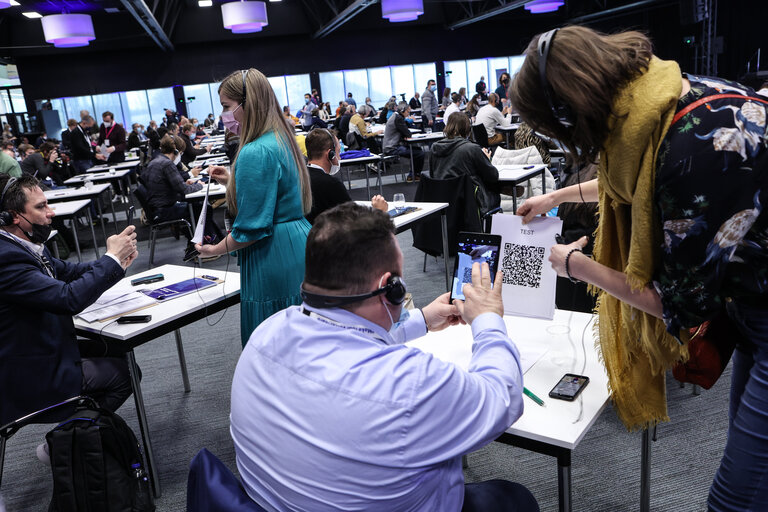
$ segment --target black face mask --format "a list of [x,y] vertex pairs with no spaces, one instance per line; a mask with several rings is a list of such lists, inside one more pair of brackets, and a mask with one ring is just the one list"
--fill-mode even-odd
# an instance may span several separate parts
[[52,226],[49,223],[48,225],[42,224],[36,224],[32,223],[27,219],[23,215],[19,214],[22,218],[28,222],[32,227],[32,232],[29,232],[22,230],[32,243],[39,244],[46,242],[52,230]]

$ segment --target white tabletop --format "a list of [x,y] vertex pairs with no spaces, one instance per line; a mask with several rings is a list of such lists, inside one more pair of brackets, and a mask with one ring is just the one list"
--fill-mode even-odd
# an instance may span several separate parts
[[[508,429],[507,433],[569,449],[575,448],[606,406],[609,399],[607,375],[595,349],[592,331],[594,316],[589,314],[555,309],[554,320],[546,320],[520,317],[504,316],[508,334],[523,353],[526,346],[547,346],[547,351],[524,375],[524,386],[545,402],[546,407],[539,406],[527,397],[523,397],[525,410],[521,418]],[[445,361],[452,362],[464,369],[468,368],[471,358],[472,342],[471,327],[464,325],[451,327],[442,331],[432,333],[408,343]],[[589,376],[590,381],[576,400],[572,402],[549,398],[548,393],[566,372]],[[586,353],[586,366],[584,366],[584,353]]]
[[363,163],[376,162],[381,159],[381,155],[373,153],[369,156],[362,157],[345,159],[340,159],[340,165],[342,166]]
[[435,140],[443,139],[445,136],[442,131],[440,132],[423,133],[413,134],[410,139],[406,139],[407,142],[416,143],[428,141]]
[[497,125],[495,128],[496,131],[506,132],[507,131],[514,131],[518,129],[520,125],[519,123],[512,123],[511,125],[507,126]]
[[114,164],[103,164],[97,165],[86,170],[86,172],[90,173],[99,172],[112,168],[117,169],[129,169],[138,166],[140,162],[138,159],[131,159],[133,160],[118,163]]
[[[209,192],[209,197],[221,196],[226,194],[226,186],[219,184],[211,184]],[[199,191],[193,192],[185,195],[185,199],[189,200],[194,199],[201,199],[205,197],[205,195],[207,184],[203,184],[203,188]]]
[[197,156],[196,159],[198,160],[202,160],[214,158],[223,158],[228,160],[227,154],[223,153],[209,153],[211,152],[203,154]]
[[106,171],[82,174],[67,179],[64,183],[68,185],[79,184],[83,182],[87,179],[95,182],[115,179],[124,177],[132,171],[123,168],[122,170]]
[[528,179],[541,173],[542,170],[546,168],[546,164],[535,164],[533,165],[507,165],[497,166],[499,173],[499,181],[522,181]]
[[[124,289],[134,291],[142,289],[156,289],[178,282],[205,275],[209,275],[224,279],[223,283],[164,302],[159,300],[156,305],[141,310],[143,314],[147,314],[152,316],[151,322],[140,324],[118,324],[110,321],[88,323],[78,317],[74,318],[75,328],[122,340],[126,340],[195,311],[200,310],[221,300],[236,295],[240,294],[240,278],[239,273],[208,269],[196,269],[192,267],[173,265],[163,265],[138,274],[126,277],[109,290]],[[159,282],[134,287],[129,282],[135,278],[160,273],[166,278]]]
[[91,188],[84,187],[60,189],[44,191],[44,193],[49,202],[65,201],[71,199],[89,197],[94,197],[102,193],[110,187],[110,183],[103,183],[101,184],[93,184]]
[[[408,229],[410,225],[418,220],[443,209],[446,209],[449,205],[448,203],[426,202],[406,202],[404,207],[414,207],[418,208],[417,210],[406,214],[400,215],[392,219],[395,226],[398,232]],[[359,205],[371,207],[371,201],[355,201]],[[392,206],[390,203],[390,209]]]
[[57,216],[68,216],[72,215],[76,213],[91,203],[91,199],[84,199],[80,200],[56,203],[48,206],[54,211]]

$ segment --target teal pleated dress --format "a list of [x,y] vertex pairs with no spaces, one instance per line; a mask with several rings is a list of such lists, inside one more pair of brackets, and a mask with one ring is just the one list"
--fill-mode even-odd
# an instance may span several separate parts
[[238,242],[255,242],[249,246],[238,251],[241,279],[241,340],[244,347],[253,331],[259,324],[273,314],[291,305],[301,304],[300,287],[304,277],[306,240],[311,226],[303,215],[298,169],[292,157],[288,146],[279,142],[274,132],[269,132],[242,147],[236,161],[235,177],[238,212],[233,224],[231,235]]

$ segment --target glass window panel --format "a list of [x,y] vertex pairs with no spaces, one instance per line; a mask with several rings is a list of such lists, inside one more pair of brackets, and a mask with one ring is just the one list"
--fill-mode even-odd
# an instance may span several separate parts
[[79,121],[81,117],[80,114],[80,110],[87,110],[91,116],[96,120],[98,115],[94,114],[95,111],[92,103],[91,96],[82,96],[80,97],[74,97],[64,98],[64,102],[69,116]]
[[[61,127],[62,125],[62,130],[67,129],[67,122],[69,118],[67,115],[65,108],[64,103],[62,99],[52,99],[51,102],[53,110],[57,111],[59,118]],[[79,121],[79,118],[74,118],[78,121]]]
[[404,93],[406,101],[407,101],[411,98],[416,90],[417,90],[414,81],[413,65],[407,65],[405,66],[395,66],[391,67],[392,81],[395,95],[397,95],[399,100]]
[[[341,70],[334,72],[322,72],[319,74],[320,80],[321,94],[324,102],[330,102],[333,112],[337,106],[339,102],[345,99],[346,95],[344,88],[344,74]],[[355,99],[359,102],[359,97]],[[354,91],[352,95],[356,96]],[[364,95],[362,99],[364,102]]]
[[222,109],[220,102],[220,98],[218,93],[219,83],[209,83],[208,85],[212,101],[213,113],[217,120],[221,113]]
[[150,112],[147,97],[147,91],[143,90],[137,91],[129,91],[119,93],[122,103],[123,109],[125,116],[125,127],[128,132],[133,123],[139,123],[147,126],[150,119]]
[[[344,80],[346,92],[352,92],[354,97],[359,105],[365,102],[365,98],[371,96],[369,89],[368,75],[366,69],[361,69],[357,70],[348,70],[344,71]],[[380,106],[384,103],[377,103],[373,100],[373,106]],[[346,93],[342,96],[346,99]]]
[[12,113],[11,105],[9,97],[7,90],[0,90],[0,114]]
[[452,91],[458,92],[461,87],[465,87],[467,90],[467,97],[470,98],[474,89],[469,87],[467,79],[466,65],[466,61],[462,60],[460,61],[450,61],[444,62],[444,66],[446,74],[446,85],[452,89]]
[[476,83],[483,77],[486,79],[486,85],[488,82],[488,68],[486,59],[474,59],[472,60],[467,60],[467,67],[468,91],[470,92],[469,96],[474,95]]
[[8,90],[10,95],[12,105],[15,113],[22,113],[27,112],[27,108],[24,97],[23,92],[21,88],[13,88]]
[[[184,95],[187,101],[187,111],[189,119],[196,118],[199,123],[203,123],[209,113],[214,113],[210,90],[208,84],[199,84],[195,85],[184,86]],[[217,105],[219,104],[217,96]],[[193,97],[195,99],[189,99]]]
[[[149,101],[147,119],[138,122],[147,126],[148,120],[154,120],[160,125],[165,114],[165,109],[169,108],[175,111],[176,109],[174,96],[172,87],[164,88],[150,89],[146,91]],[[127,110],[125,102],[122,106]]]
[[[420,92],[420,94],[425,90],[429,80],[436,80],[436,71],[434,63],[425,63],[423,64],[414,64],[415,86],[416,90]],[[438,95],[439,97],[442,93],[441,91]]]
[[510,75],[514,77],[515,74],[519,71],[522,66],[525,59],[525,55],[519,55],[517,56],[513,56],[509,57],[509,71]]
[[[268,77],[268,80],[276,96],[278,103],[281,107],[289,106],[288,99],[285,82],[285,77],[281,76],[277,77]],[[301,107],[296,108],[290,107],[292,113],[296,114],[296,110]],[[303,106],[303,97],[302,95],[301,106]]]
[[500,85],[498,79],[502,72],[509,72],[509,57],[504,57],[498,58],[487,59],[490,67],[490,76],[488,76],[488,86],[490,91],[494,91]]
[[312,92],[311,91],[310,79],[309,74],[303,74],[299,75],[289,75],[285,76],[286,89],[288,97],[288,104],[290,108],[294,112],[304,106],[304,95]]
[[381,68],[368,68],[368,80],[371,100],[374,105],[382,105],[387,102],[393,93],[391,79],[390,68],[386,67]]
[[122,111],[119,94],[117,93],[111,93],[107,94],[93,95],[92,98],[94,106],[94,118],[99,122],[101,121],[102,115],[105,111],[109,111],[113,113],[115,121],[123,126],[126,130],[130,130],[130,125],[126,126],[125,122],[125,118]]

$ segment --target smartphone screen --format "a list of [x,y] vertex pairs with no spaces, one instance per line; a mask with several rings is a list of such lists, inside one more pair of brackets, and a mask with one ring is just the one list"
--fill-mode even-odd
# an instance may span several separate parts
[[569,373],[564,375],[554,388],[550,391],[549,396],[553,398],[573,401],[576,397],[589,382],[589,377]]
[[129,209],[127,216],[127,225],[131,225],[133,222],[133,220],[135,212],[135,206],[131,205]]
[[501,241],[501,236],[481,233],[461,232],[458,235],[458,249],[454,268],[451,300],[456,299],[464,300],[462,288],[465,283],[471,283],[471,273],[473,263],[479,263],[488,262],[492,283],[495,278],[498,264]]

